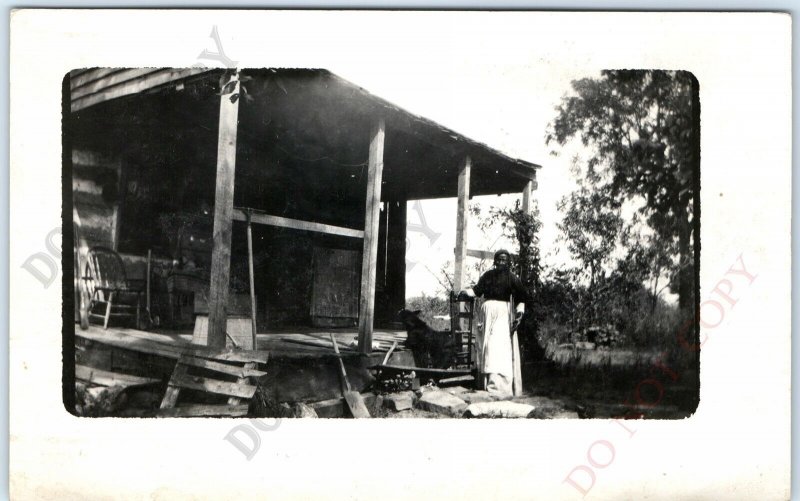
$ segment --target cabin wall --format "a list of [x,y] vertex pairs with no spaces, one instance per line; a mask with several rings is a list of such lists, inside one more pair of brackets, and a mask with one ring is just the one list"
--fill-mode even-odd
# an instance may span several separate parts
[[387,201],[382,204],[380,216],[378,255],[376,277],[375,310],[375,327],[388,328],[398,321],[397,313],[405,307],[406,238],[407,214],[407,201]]
[[121,168],[121,159],[96,151],[75,148],[72,152],[73,186],[73,207],[77,212],[81,222],[80,235],[86,242],[88,246],[105,246],[116,250],[119,209],[119,200]]

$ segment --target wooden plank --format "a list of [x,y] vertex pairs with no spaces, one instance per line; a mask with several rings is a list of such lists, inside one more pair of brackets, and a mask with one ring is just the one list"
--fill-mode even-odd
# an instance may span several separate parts
[[343,385],[342,392],[349,409],[353,418],[370,418],[371,416],[366,406],[362,395],[358,391],[353,391],[347,377],[345,367],[339,351],[338,344],[334,335],[330,333],[330,338],[333,344],[334,350],[338,358],[338,364]]
[[467,242],[469,207],[470,178],[471,168],[471,158],[467,156],[459,171],[458,182],[457,214],[456,229],[455,260],[455,266],[453,288],[456,292],[461,291],[464,287],[467,250]]
[[391,355],[396,348],[399,342],[395,341],[394,341],[391,347],[388,351],[383,361],[383,365],[387,364]]
[[126,82],[123,84],[72,100],[71,105],[71,111],[73,112],[113,99],[141,92],[172,82],[211,71],[209,68],[184,68],[182,69],[167,69],[146,75],[137,79]]
[[269,357],[269,353],[265,351],[237,350],[233,350],[224,352],[217,352],[213,350],[198,349],[191,352],[197,356],[211,358],[218,360],[240,362],[255,362],[263,364],[267,363]]
[[181,377],[186,375],[187,371],[187,367],[179,362],[176,366],[171,378],[167,389],[160,405],[161,410],[174,407],[180,393],[180,389],[176,383]]
[[95,68],[71,72],[70,79],[70,87],[71,91],[90,83],[101,79],[111,74],[125,71],[129,68],[117,68]]
[[385,129],[385,122],[381,117],[373,130],[369,150],[367,186],[364,238],[363,243],[359,317],[359,333],[358,346],[360,352],[367,354],[372,352],[372,338],[374,323],[375,288],[380,210],[381,189],[383,164]]
[[488,260],[492,260],[494,256],[494,251],[488,251],[471,249],[467,249],[466,256],[481,259]]
[[[332,343],[317,342],[311,340],[286,338],[283,341],[294,344],[318,347],[328,349],[332,348]],[[384,352],[389,349],[388,340],[386,344],[373,342],[373,350],[379,352]],[[358,348],[351,345],[340,345],[340,349],[356,352]]]
[[216,183],[213,231],[213,244],[210,276],[209,315],[207,345],[212,348],[224,348],[226,343],[225,329],[226,325],[226,307],[229,288],[233,207],[238,119],[239,98],[232,101],[231,96],[239,92],[239,75],[237,71],[223,90],[228,90],[220,95],[220,105]]
[[438,383],[441,384],[468,383],[474,383],[474,377],[471,375],[464,375],[462,376],[458,376],[439,379]]
[[[364,232],[360,230],[319,223],[259,213],[251,213],[251,219],[252,223],[274,226],[307,231],[357,238],[364,238]],[[246,217],[241,209],[237,209],[234,213],[232,217],[234,221],[246,222]]]
[[76,364],[75,369],[75,378],[102,386],[122,386],[129,387],[160,383],[161,379],[143,377],[113,372]]
[[241,378],[254,377],[261,377],[266,375],[266,372],[255,369],[256,364],[253,362],[247,362],[244,367],[230,365],[196,357],[186,356],[180,358],[180,363],[186,365],[203,368]]
[[179,374],[177,368],[170,382],[170,386],[174,386],[179,388],[197,390],[205,392],[248,399],[252,398],[256,390],[256,386],[244,384],[225,382],[199,376],[193,376],[186,374]]
[[349,415],[344,397],[342,397],[307,404],[314,409],[319,418],[341,418]]
[[75,336],[86,339],[106,345],[114,347],[143,353],[177,359],[181,356],[181,350],[178,348],[153,342],[148,340],[126,336],[109,328],[107,331],[97,332],[94,325],[86,330],[82,330],[76,329]]
[[[332,349],[333,347],[332,343],[327,343],[320,341],[307,340],[293,339],[284,339],[283,341],[288,343],[317,347],[321,348]],[[351,347],[343,347],[342,348],[350,351],[354,351]]]
[[423,368],[410,366],[388,365],[381,364],[372,366],[369,369],[379,369],[385,372],[409,372],[413,371],[420,375],[452,377],[467,375],[472,373],[472,369],[449,369]]
[[[252,349],[253,341],[253,337],[252,333],[253,327],[251,318],[244,318],[232,315],[229,307],[226,311],[227,315],[225,332],[228,340],[225,345],[249,350]],[[192,344],[203,345],[207,345],[208,321],[208,315],[195,315],[195,324],[192,339]]]
[[154,334],[131,329],[131,330],[125,332],[124,335],[157,343],[163,344],[167,346],[178,347],[191,347],[191,342],[183,340],[183,339],[174,335],[170,335]]
[[[104,330],[96,326],[91,326],[86,330],[76,329],[75,336],[107,345],[128,350],[171,358],[176,360],[185,354],[199,357],[225,361],[246,362],[257,362],[265,365],[269,358],[269,352],[265,351],[237,350],[215,350],[202,346],[189,344],[180,346],[172,346],[168,344],[162,344],[148,339],[129,336],[122,331],[111,328]],[[139,331],[131,330],[138,333]]]
[[133,68],[131,69],[125,69],[121,71],[111,73],[90,83],[85,84],[71,89],[71,98],[73,101],[85,96],[109,89],[154,73],[161,72],[163,69],[155,68]]
[[[241,404],[241,399],[236,397],[230,397],[227,403],[232,406]],[[244,365],[243,370],[244,371],[254,370],[256,365],[255,363],[248,363]],[[243,375],[237,379],[237,384],[247,383],[247,376]]]
[[248,213],[247,230],[248,258],[248,277],[251,306],[251,318],[252,322],[251,329],[251,344],[250,348],[254,350],[258,349],[257,338],[257,318],[254,269],[253,247],[252,238],[252,225],[250,220],[250,216]]
[[236,405],[202,405],[196,404],[164,409],[160,409],[157,413],[157,417],[213,417],[217,416],[224,417],[242,417],[247,415],[250,406],[246,404]]

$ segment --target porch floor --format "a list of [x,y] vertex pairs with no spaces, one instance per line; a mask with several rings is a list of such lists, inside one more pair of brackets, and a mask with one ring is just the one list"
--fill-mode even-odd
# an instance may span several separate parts
[[[257,351],[267,351],[273,356],[293,358],[300,358],[331,355],[333,351],[330,335],[334,334],[341,352],[356,354],[358,333],[353,329],[319,329],[299,327],[285,330],[257,334]],[[110,327],[105,329],[101,326],[92,324],[86,331],[76,325],[75,336],[120,348],[178,359],[186,349],[202,349],[202,345],[192,343],[192,333],[187,331],[158,330],[146,331],[122,327]],[[373,353],[386,353],[395,341],[399,344],[395,350],[402,351],[407,332],[391,330],[376,330],[373,334]]]
[[[262,356],[267,374],[264,384],[272,399],[278,402],[319,401],[341,397],[342,383],[338,361],[329,336],[333,333],[340,347],[349,382],[355,391],[364,391],[375,381],[368,368],[382,363],[394,341],[399,342],[390,359],[390,363],[413,366],[413,358],[410,351],[404,349],[405,332],[379,331],[374,332],[373,353],[366,357],[360,355],[356,348],[357,331],[351,329],[341,330],[301,329],[290,332],[277,332],[257,334],[258,353],[249,352],[246,356]],[[185,332],[151,332],[128,328],[91,325],[85,330],[75,326],[76,362],[91,368],[160,379],[166,384],[174,369],[176,361],[185,354],[200,356],[209,351],[205,346],[191,343],[192,334]]]

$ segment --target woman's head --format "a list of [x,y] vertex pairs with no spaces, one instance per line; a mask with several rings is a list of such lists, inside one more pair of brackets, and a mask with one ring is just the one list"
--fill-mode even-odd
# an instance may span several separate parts
[[502,249],[495,252],[494,257],[494,266],[499,269],[508,269],[510,262],[510,254],[506,249]]

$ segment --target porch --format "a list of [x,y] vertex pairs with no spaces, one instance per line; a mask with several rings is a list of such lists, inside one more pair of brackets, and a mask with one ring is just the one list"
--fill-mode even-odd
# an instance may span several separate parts
[[[253,361],[268,353],[269,369],[262,385],[278,403],[341,399],[340,358],[355,392],[368,388],[375,378],[368,368],[383,362],[413,368],[415,362],[395,321],[397,311],[405,307],[407,204],[412,199],[457,198],[454,289],[462,288],[467,256],[468,203],[471,196],[521,192],[524,210],[530,210],[539,166],[504,154],[431,121],[408,112],[327,71],[319,69],[250,69],[244,70],[95,68],[72,71],[65,83],[65,172],[72,173],[72,201],[76,232],[65,231],[64,252],[73,251],[76,265],[76,305],[88,248],[102,245],[121,255],[129,277],[148,282],[148,318],[155,312],[162,322],[152,332],[120,327],[75,329],[76,363],[114,372],[159,379],[164,385],[182,358],[218,354],[230,344],[229,319],[242,319],[256,338]],[[343,353],[338,358],[328,337],[333,333]]]
[[[269,398],[279,403],[312,402],[341,399],[341,383],[339,375],[338,358],[333,349],[330,336],[336,337],[351,387],[356,391],[366,391],[376,381],[369,368],[387,362],[394,365],[414,366],[413,354],[404,347],[406,332],[383,330],[374,331],[375,341],[372,354],[366,357],[357,351],[358,332],[353,329],[341,329],[325,330],[308,328],[282,332],[261,333],[257,335],[258,354],[265,362],[257,366],[268,373],[258,384],[268,391]],[[76,366],[83,366],[120,375],[134,376],[158,380],[156,394],[162,395],[179,359],[184,356],[201,356],[212,351],[205,346],[192,343],[192,334],[185,331],[145,331],[129,328],[111,326],[107,328],[92,324],[87,330],[75,329]],[[396,342],[396,347],[388,353]]]

